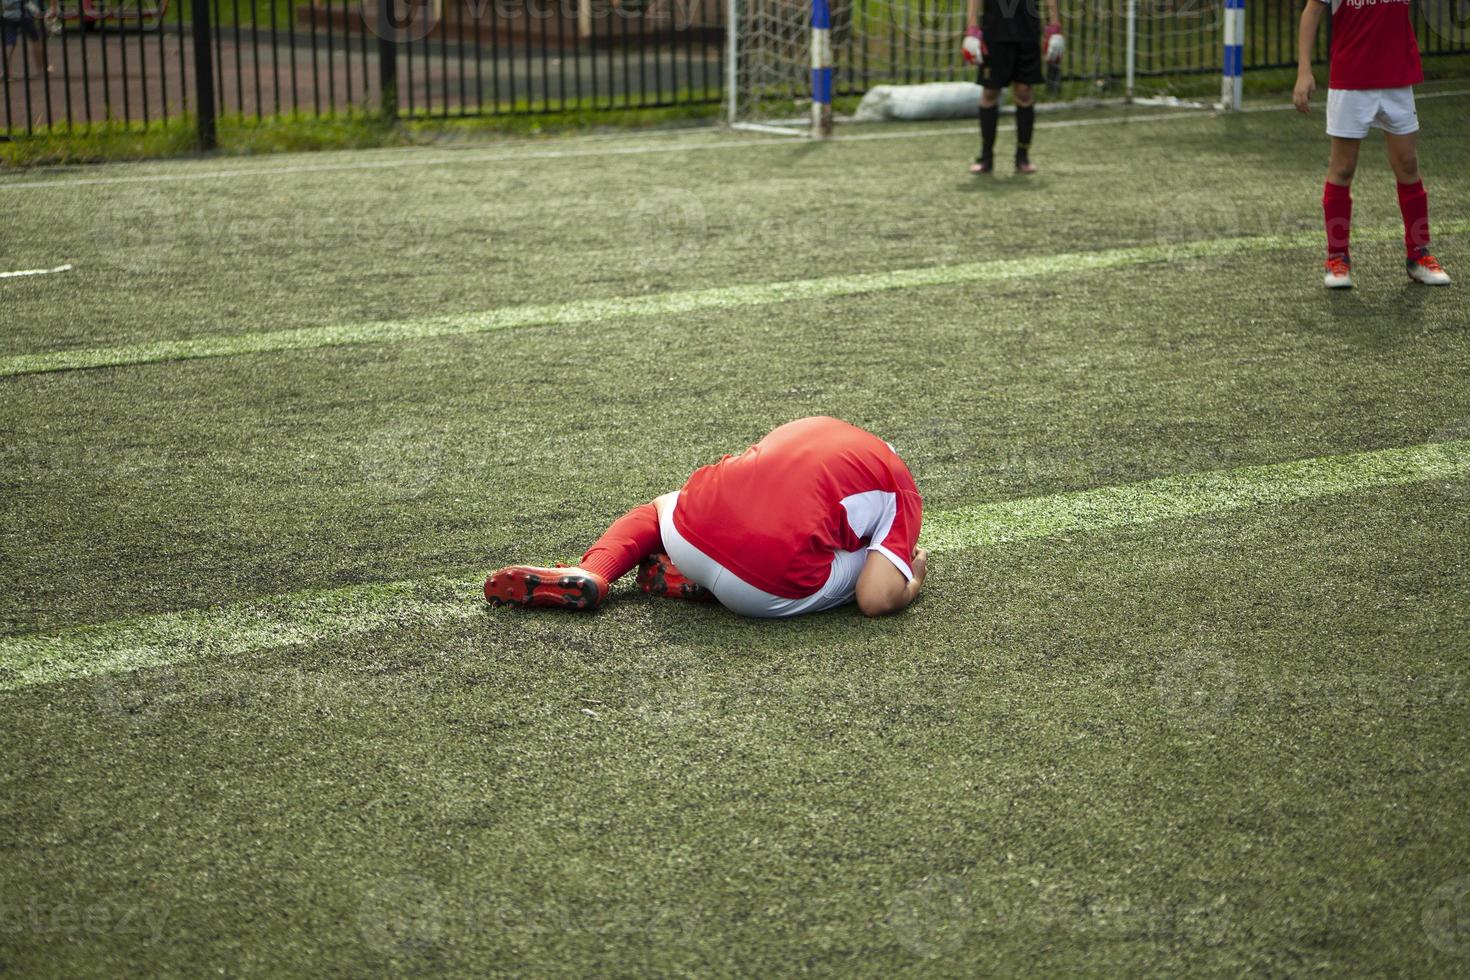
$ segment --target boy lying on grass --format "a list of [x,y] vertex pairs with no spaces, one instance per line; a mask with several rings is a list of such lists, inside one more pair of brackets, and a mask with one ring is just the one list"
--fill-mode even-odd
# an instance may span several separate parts
[[923,503],[910,472],[891,445],[858,427],[834,418],[814,417],[783,424],[743,452],[697,470],[680,489],[637,507],[616,521],[573,567],[506,566],[488,576],[483,590],[490,603],[591,610],[603,604],[611,583],[638,565],[638,581],[644,592],[676,598],[717,601],[738,614],[756,617],[786,617],[833,608],[855,600],[864,615],[875,616],[902,610],[916,598],[926,574],[927,554],[917,546]]

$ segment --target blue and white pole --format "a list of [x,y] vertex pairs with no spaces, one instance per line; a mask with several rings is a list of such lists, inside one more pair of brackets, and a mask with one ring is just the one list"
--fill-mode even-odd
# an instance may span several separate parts
[[827,139],[832,135],[832,104],[833,82],[830,9],[828,0],[812,0],[811,27],[811,45],[812,135],[814,139]]
[[1221,108],[1228,111],[1238,111],[1242,108],[1243,88],[1243,45],[1245,34],[1245,0],[1225,0],[1224,15],[1224,49]]

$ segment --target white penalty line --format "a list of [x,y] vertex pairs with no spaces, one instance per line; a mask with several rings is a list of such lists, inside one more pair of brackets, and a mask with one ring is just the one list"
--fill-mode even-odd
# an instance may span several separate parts
[[[1102,270],[1144,264],[1229,256],[1272,250],[1321,246],[1321,234],[1312,232],[1205,240],[1024,258],[663,293],[644,296],[580,300],[562,304],[521,306],[401,321],[383,321],[142,343],[108,348],[68,350],[0,357],[0,377],[326,348],[355,344],[385,344],[533,327],[552,327],[843,297],[860,294]],[[1358,242],[1395,240],[1402,232],[1397,229],[1363,229],[1354,231]],[[1442,222],[1436,230],[1443,235],[1470,232],[1470,221]]]
[[[792,146],[792,137],[765,138],[753,136],[742,138],[643,144],[628,146],[599,146],[590,148],[484,152],[468,149],[426,157],[424,148],[405,148],[389,151],[404,154],[393,159],[276,167],[266,166],[169,173],[52,180],[20,180],[0,183],[0,191],[124,184],[159,183],[395,169],[409,167],[440,167],[445,165],[586,158],[735,149],[769,146]],[[1134,115],[1037,121],[1037,129],[1053,129],[1125,124],[1131,125],[1222,115],[1214,110],[1157,110]],[[901,125],[884,132],[837,134],[830,142],[835,144],[974,134],[972,124],[916,129]],[[1470,95],[1469,89],[1416,93],[1416,101]],[[1243,108],[1245,113],[1291,111],[1295,109],[1288,100],[1285,104],[1254,105]],[[663,133],[641,137],[650,141],[672,135]],[[573,137],[579,144],[599,137]]]
[[61,273],[72,271],[74,267],[69,263],[52,268],[21,270],[0,272],[0,279],[29,277]]
[[[229,660],[360,635],[385,627],[424,626],[461,622],[483,615],[480,573],[293,593],[205,609],[184,611],[0,640],[0,691],[15,691],[39,685],[207,659]],[[926,516],[922,543],[937,554],[1226,513],[1262,506],[1277,506],[1404,485],[1470,479],[1470,441],[1466,439],[1173,476],[1138,483],[965,507]]]

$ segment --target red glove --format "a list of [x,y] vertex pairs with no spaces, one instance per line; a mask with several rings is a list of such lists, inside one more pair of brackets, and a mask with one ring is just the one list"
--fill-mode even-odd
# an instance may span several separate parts
[[1043,48],[1044,60],[1048,63],[1054,65],[1060,64],[1065,53],[1065,40],[1062,34],[1062,29],[1060,23],[1051,23],[1044,28]]
[[983,64],[984,56],[988,54],[981,29],[977,27],[969,27],[962,43],[962,52],[964,59],[967,64],[979,65]]

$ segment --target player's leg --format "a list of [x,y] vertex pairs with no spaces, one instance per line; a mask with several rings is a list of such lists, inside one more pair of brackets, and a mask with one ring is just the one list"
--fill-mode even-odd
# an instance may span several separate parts
[[553,567],[517,565],[499,569],[487,578],[484,587],[485,598],[494,604],[508,604],[576,609],[597,609],[606,598],[611,583],[635,567],[646,556],[663,550],[657,510],[652,502],[635,508],[613,523],[586,552],[577,566]]
[[1328,288],[1348,288],[1352,286],[1350,266],[1350,241],[1352,206],[1351,187],[1362,140],[1333,136],[1322,202],[1327,245],[1324,282]]
[[1040,43],[1034,40],[1029,42],[1013,45],[1015,52],[1015,60],[1011,78],[1016,109],[1017,143],[1015,158],[1016,172],[1023,174],[1035,173],[1037,169],[1029,157],[1035,125],[1035,86],[1041,85],[1044,80]]
[[0,20],[0,67],[4,69],[0,72],[6,80],[15,77],[15,71],[12,64],[19,35],[18,22],[6,20]]
[[1013,70],[1015,45],[1008,42],[988,44],[985,60],[980,67],[979,78],[982,89],[979,111],[981,143],[981,154],[969,168],[973,175],[993,172],[993,158],[1000,111],[999,103],[1002,92],[1010,84]]
[[970,167],[971,174],[990,173],[993,169],[993,152],[998,128],[1000,88],[983,85],[979,106],[979,123],[981,146],[980,155]]
[[33,17],[30,21],[30,41],[35,69],[38,75],[45,76],[51,72],[47,42],[49,37],[43,24]]
[[[706,602],[716,599],[709,589],[677,566],[662,544],[660,549],[645,556],[639,563],[637,581],[643,592],[656,596]],[[662,538],[666,539],[673,536],[670,524],[673,510],[679,496],[678,492],[672,492],[655,499],[654,504],[659,520]]]
[[1034,87],[1030,84],[1017,81],[1012,88],[1016,110],[1017,143],[1015,155],[1016,170],[1021,173],[1035,173],[1037,168],[1030,160],[1029,155],[1035,123]]
[[1322,202],[1327,243],[1325,285],[1329,288],[1347,288],[1352,286],[1351,273],[1350,240],[1352,201],[1350,188],[1356,169],[1361,142],[1368,134],[1378,106],[1378,93],[1367,90],[1328,89],[1326,130],[1332,142]]
[[1418,167],[1416,132],[1397,134],[1385,131],[1389,162],[1395,175],[1398,201],[1405,229],[1406,269],[1411,280],[1430,285],[1448,285],[1450,280],[1430,251],[1430,231],[1427,196]]

